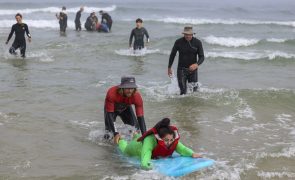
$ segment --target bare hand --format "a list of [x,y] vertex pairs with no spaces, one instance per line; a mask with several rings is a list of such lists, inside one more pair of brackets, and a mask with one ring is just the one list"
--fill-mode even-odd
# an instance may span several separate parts
[[171,79],[173,73],[172,68],[168,68],[168,75]]
[[116,134],[118,135],[115,135],[114,139],[114,143],[117,144],[118,144],[121,136],[119,135],[121,134]]
[[193,64],[189,66],[189,70],[192,71],[196,71],[194,70],[198,69],[198,64]]
[[8,41],[6,41],[5,44],[8,44]]
[[202,156],[196,153],[193,153],[192,156],[194,158],[201,158]]
[[28,41],[31,42],[31,38],[28,38]]

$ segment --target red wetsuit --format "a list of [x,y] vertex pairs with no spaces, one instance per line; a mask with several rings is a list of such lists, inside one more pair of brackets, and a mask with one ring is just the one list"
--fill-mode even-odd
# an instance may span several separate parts
[[[139,92],[137,91],[130,97],[125,97],[121,94],[119,93],[119,89],[120,90],[118,86],[112,86],[108,91],[105,100],[105,122],[106,130],[110,131],[116,134],[118,133],[115,127],[113,122],[115,121],[117,116],[120,116],[124,124],[128,124],[132,126],[134,126],[138,129],[139,127],[142,133],[146,132],[146,128],[143,116],[144,116],[143,105],[143,101],[141,96]],[[132,108],[132,104],[133,106],[134,104],[137,118],[137,121],[136,118]]]

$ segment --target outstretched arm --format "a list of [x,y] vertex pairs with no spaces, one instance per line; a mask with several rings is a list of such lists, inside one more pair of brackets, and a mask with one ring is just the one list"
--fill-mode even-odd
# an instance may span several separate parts
[[6,43],[7,45],[12,36],[14,32],[15,31],[14,26],[12,26],[11,31],[7,39]]
[[198,56],[198,60],[197,64],[200,65],[202,64],[205,58],[204,55],[203,47],[201,41],[200,42],[199,47],[197,52]]
[[152,169],[152,165],[150,161],[151,161],[152,156],[152,152],[155,147],[157,143],[154,136],[153,135],[149,135],[151,136],[147,136],[143,141],[143,144],[141,154],[141,167],[146,170]]
[[144,29],[144,33],[147,39],[147,42],[149,42],[149,35],[146,29]]
[[134,30],[132,30],[130,35],[129,42],[129,47],[131,47],[133,39],[134,34]]
[[146,131],[146,126],[144,118],[144,116],[139,117],[137,118],[139,126],[140,129],[142,134],[144,134]]
[[180,142],[179,141],[176,147],[176,152],[180,154],[182,156],[186,156],[196,158],[202,157],[198,154],[196,153],[194,153],[194,151],[184,145]]
[[29,39],[29,42],[31,42],[31,34],[30,33],[27,25],[25,25],[25,30],[27,35]]

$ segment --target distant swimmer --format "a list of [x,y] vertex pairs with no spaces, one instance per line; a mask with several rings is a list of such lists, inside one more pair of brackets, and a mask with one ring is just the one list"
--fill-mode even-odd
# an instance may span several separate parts
[[88,18],[87,18],[85,23],[84,25],[86,30],[89,31],[95,31],[97,27],[96,27],[98,20],[95,14],[95,12],[92,12]]
[[17,54],[15,51],[19,48],[21,53],[21,57],[25,58],[26,48],[25,32],[28,37],[28,41],[31,42],[31,35],[29,32],[29,30],[27,24],[23,23],[22,22],[22,15],[18,13],[15,16],[16,21],[17,23],[12,26],[11,31],[6,42],[7,45],[9,41],[14,33],[15,33],[15,38],[13,43],[9,50],[10,54],[17,55]]
[[108,13],[101,10],[102,11],[99,11],[100,16],[101,14],[101,24],[105,23],[108,27],[109,31],[111,30],[112,25],[113,21],[112,18]]
[[147,39],[147,44],[149,41],[149,35],[147,31],[142,25],[143,22],[142,19],[138,18],[137,20],[136,18],[136,28],[134,28],[131,32],[129,40],[129,45],[130,49],[132,46],[133,36],[134,38],[133,49],[135,50],[139,49],[139,50],[144,48],[144,35],[145,35]]
[[200,40],[192,36],[196,33],[194,33],[192,27],[184,27],[184,32],[183,30],[184,37],[177,39],[175,42],[170,55],[168,67],[168,76],[171,77],[172,75],[172,65],[177,52],[179,53],[179,57],[177,71],[177,75],[178,83],[180,90],[180,94],[182,95],[187,93],[187,82],[192,84],[194,93],[198,88],[198,70],[199,66],[203,63],[204,59],[204,55],[202,43]]
[[81,19],[81,14],[84,10],[84,7],[80,7],[80,9],[76,14],[75,21],[75,25],[76,31],[81,31],[81,24],[80,17]]
[[[105,100],[104,114],[105,118],[105,131],[110,132],[115,136],[119,134],[114,123],[116,120],[116,116],[120,116],[124,124],[129,124],[127,125],[135,126],[139,131],[139,128],[142,134],[146,131],[146,126],[144,118],[143,101],[141,95],[137,89],[137,86],[135,82],[135,77],[123,76],[121,79],[121,85],[111,87],[107,92]],[[135,107],[136,117],[135,115],[132,106],[133,104]],[[105,134],[105,139],[109,138],[109,134]]]
[[[136,157],[140,158],[141,166],[142,169],[149,170],[153,168],[151,160],[152,159],[169,158],[175,151],[182,156],[190,157],[195,158],[201,158],[201,155],[196,153],[191,149],[186,146],[180,142],[180,136],[177,127],[170,125],[170,118],[164,118],[155,125],[154,127],[147,131],[141,136],[137,134],[134,135],[133,139],[129,142],[123,139],[119,134],[114,137],[114,143],[117,144],[122,153],[132,157]],[[175,164],[171,164],[171,166],[178,166]]]
[[61,33],[65,33],[66,32],[67,24],[67,18],[66,7],[64,6],[63,5],[62,10],[59,14],[56,14],[56,18],[59,20],[60,30]]

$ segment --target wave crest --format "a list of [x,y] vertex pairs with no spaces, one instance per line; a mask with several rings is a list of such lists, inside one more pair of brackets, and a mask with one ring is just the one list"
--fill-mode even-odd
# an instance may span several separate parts
[[[60,11],[61,11],[61,7],[47,7],[45,8],[25,9],[12,9],[6,10],[4,9],[0,10],[0,15],[14,15],[18,12],[22,14],[29,14],[38,12],[49,13],[56,13]],[[106,11],[112,11],[116,10],[116,5],[113,5],[109,7],[91,7],[85,6],[84,8],[84,12],[89,13],[93,12],[93,11],[97,12],[101,10]],[[72,8],[68,8],[67,11],[69,13],[75,13],[81,8],[79,7],[74,7]]]

